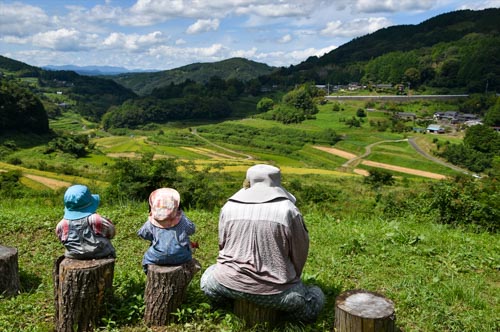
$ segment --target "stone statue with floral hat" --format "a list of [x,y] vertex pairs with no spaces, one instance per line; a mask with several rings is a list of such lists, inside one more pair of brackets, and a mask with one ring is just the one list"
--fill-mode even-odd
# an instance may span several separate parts
[[175,189],[169,188],[160,188],[150,193],[149,200],[150,212],[147,220],[139,230],[138,234],[140,238],[150,241],[150,245],[143,257],[142,263],[145,274],[149,264],[162,265],[180,265],[191,260],[192,256],[191,244],[189,236],[195,233],[195,225],[184,213],[180,208],[180,195]]

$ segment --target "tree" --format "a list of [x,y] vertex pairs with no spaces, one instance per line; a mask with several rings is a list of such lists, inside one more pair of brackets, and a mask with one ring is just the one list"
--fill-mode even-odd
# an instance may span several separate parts
[[385,170],[379,169],[371,169],[369,172],[369,176],[368,176],[364,178],[364,182],[371,185],[376,188],[377,188],[383,185],[390,185],[394,184],[395,181],[391,173]]
[[496,104],[489,108],[484,118],[484,123],[489,126],[500,126],[500,98],[497,98]]
[[362,117],[366,117],[366,112],[363,110],[365,109],[359,108],[356,113],[356,116],[361,118]]
[[412,68],[408,68],[404,73],[404,80],[409,83],[414,87],[417,87],[420,82],[421,77],[420,72],[417,68],[411,67]]
[[13,82],[9,82],[2,79],[0,81],[0,132],[13,131],[19,131],[24,133],[29,132],[40,134],[45,134],[49,132],[49,125],[48,116],[41,101],[32,93],[28,90],[20,86]]
[[274,107],[274,102],[271,98],[265,97],[264,96],[257,104],[256,109],[258,113],[262,113],[266,112],[270,110]]
[[467,129],[464,138],[464,145],[472,149],[480,152],[487,153],[500,154],[500,135],[488,126],[484,125],[475,125]]

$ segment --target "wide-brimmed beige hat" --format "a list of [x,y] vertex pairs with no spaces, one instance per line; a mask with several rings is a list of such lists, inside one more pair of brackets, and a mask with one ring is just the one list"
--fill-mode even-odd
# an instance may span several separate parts
[[250,184],[250,188],[243,188],[230,197],[229,200],[246,203],[262,203],[271,201],[278,198],[284,198],[289,200],[294,203],[296,202],[296,198],[281,186],[281,173],[279,168],[270,165],[262,164],[258,164],[251,167],[247,170],[246,177]]

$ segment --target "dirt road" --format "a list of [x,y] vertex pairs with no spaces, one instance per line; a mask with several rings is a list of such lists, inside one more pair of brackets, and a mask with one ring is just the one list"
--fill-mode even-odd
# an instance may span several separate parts
[[71,183],[63,181],[53,179],[41,176],[34,175],[30,174],[23,174],[24,177],[31,179],[44,185],[52,189],[66,188],[72,185]]
[[[365,160],[361,159],[368,156],[371,152],[371,148],[375,145],[387,142],[396,142],[407,141],[405,138],[404,140],[386,141],[382,141],[371,144],[366,147],[365,153],[363,155],[359,156],[353,154],[339,149],[326,147],[314,146],[315,148],[335,155],[343,158],[348,159],[342,166],[345,168],[349,168],[354,167],[360,163],[364,165],[374,167],[386,169],[398,172],[420,176],[429,178],[434,179],[444,179],[447,177],[440,174],[424,171],[409,168],[387,164]],[[354,168],[352,172],[362,175],[367,176],[370,174],[365,170]],[[414,141],[411,145],[414,147]]]

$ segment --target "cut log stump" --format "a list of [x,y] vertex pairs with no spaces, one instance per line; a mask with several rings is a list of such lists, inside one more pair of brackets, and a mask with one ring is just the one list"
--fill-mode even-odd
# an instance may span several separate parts
[[263,307],[249,301],[242,299],[236,299],[234,302],[234,312],[236,316],[245,321],[246,326],[253,326],[260,323],[260,324],[267,323],[271,327],[276,325],[279,319],[279,311],[269,308]]
[[336,298],[335,313],[335,332],[396,332],[394,306],[393,302],[381,295],[363,290],[351,290],[341,294]]
[[187,288],[194,275],[201,269],[199,262],[195,258],[182,265],[172,266],[148,265],[148,271],[144,297],[145,301],[145,306],[144,321],[149,326],[163,326],[168,324],[174,318],[171,314],[182,304],[186,297]]
[[88,260],[79,260],[66,258],[62,256],[56,260],[53,273],[55,305],[55,329],[57,332],[76,331],[80,332],[87,331],[93,331],[98,325],[99,320],[106,302],[112,296],[112,292],[115,259],[111,258]]
[[16,248],[8,247],[0,245],[0,295],[10,296],[17,295],[19,291],[20,287],[20,283],[18,267],[18,252]]

